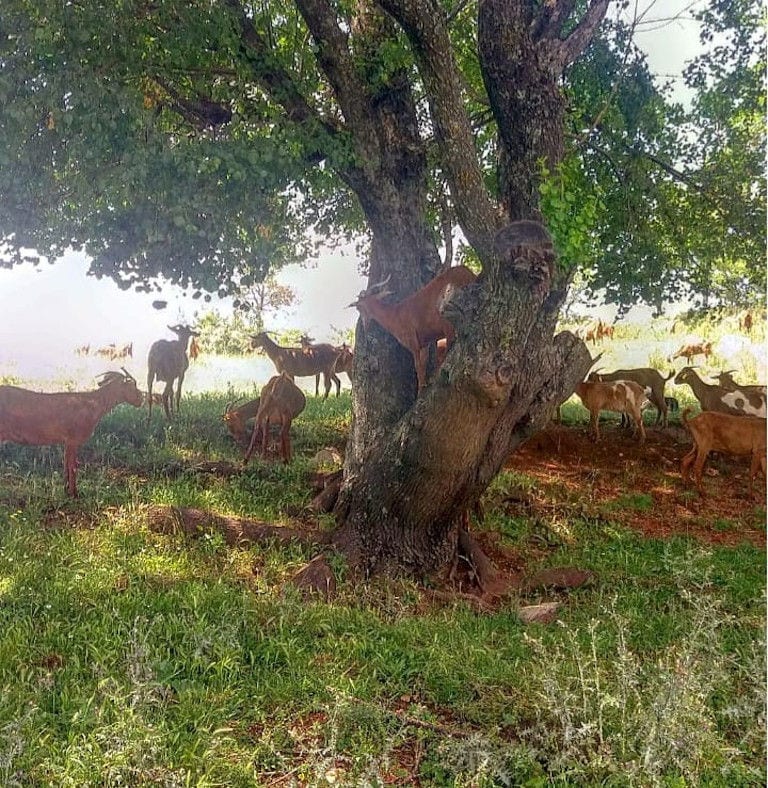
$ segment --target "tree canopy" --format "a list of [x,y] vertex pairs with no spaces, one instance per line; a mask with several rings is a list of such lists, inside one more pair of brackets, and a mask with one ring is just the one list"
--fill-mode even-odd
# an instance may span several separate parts
[[430,3],[379,2],[391,16],[380,17],[360,4],[279,1],[259,4],[130,0],[114,4],[11,0],[4,4],[0,67],[0,235],[6,265],[40,254],[55,256],[74,246],[91,255],[93,272],[144,290],[160,277],[194,289],[223,295],[240,292],[282,265],[310,255],[314,244],[370,232],[353,187],[364,171],[354,137],[360,121],[353,97],[360,88],[373,102],[413,91],[416,150],[403,150],[403,159],[426,156],[428,219],[433,237],[449,246],[463,208],[445,186],[452,163],[440,145],[441,127],[454,119],[435,111],[437,90],[459,93],[474,135],[471,152],[454,145],[457,155],[475,157],[484,186],[503,201],[549,182],[542,205],[563,260],[579,265],[592,292],[605,289],[607,300],[630,304],[640,300],[655,304],[690,292],[722,300],[760,299],[765,287],[765,224],[763,56],[759,3],[713,3],[701,13],[704,37],[724,40],[690,66],[686,79],[697,94],[690,112],[672,103],[651,74],[627,24],[608,23],[581,59],[563,71],[568,97],[565,144],[568,156],[560,172],[539,172],[530,184],[511,188],[499,180],[499,110],[508,98],[485,88],[478,52],[478,14],[474,3],[446,4],[447,34],[461,85],[432,84],[408,38],[411,6],[427,8]]

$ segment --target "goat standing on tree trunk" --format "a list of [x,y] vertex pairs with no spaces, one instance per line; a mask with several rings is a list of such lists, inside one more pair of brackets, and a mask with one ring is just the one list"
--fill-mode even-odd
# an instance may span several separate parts
[[392,293],[384,288],[388,280],[379,283],[360,294],[357,300],[350,305],[358,308],[365,327],[371,318],[394,336],[397,341],[411,352],[414,360],[419,391],[427,385],[426,367],[429,345],[441,339],[446,339],[446,352],[455,338],[455,329],[440,311],[442,303],[451,289],[465,287],[476,280],[475,274],[462,265],[444,271],[415,293],[395,304],[385,304],[382,299]]
[[[163,407],[167,418],[170,419],[173,412],[179,410],[183,381],[189,362],[187,355],[187,345],[190,338],[199,336],[199,333],[188,326],[179,324],[167,327],[177,335],[177,340],[158,340],[151,346],[148,356],[148,375],[147,380],[148,394],[149,420],[151,416],[153,399],[152,394],[152,386],[155,378],[166,383],[162,396]],[[175,395],[175,409],[173,384],[174,380],[178,380]]]
[[65,485],[69,496],[77,497],[76,475],[78,450],[90,437],[101,418],[118,404],[125,403],[140,407],[144,399],[136,384],[136,380],[124,369],[122,373],[112,371],[104,373],[96,391],[78,392],[40,393],[12,386],[0,386],[0,441],[10,441],[25,445],[50,445],[63,444],[64,450]]

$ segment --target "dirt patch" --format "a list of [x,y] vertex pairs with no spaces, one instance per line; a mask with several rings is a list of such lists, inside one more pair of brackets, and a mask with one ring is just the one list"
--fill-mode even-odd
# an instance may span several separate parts
[[514,503],[535,512],[541,506],[570,508],[585,516],[599,517],[636,530],[650,537],[689,536],[704,542],[735,545],[746,541],[762,547],[766,544],[765,521],[766,492],[764,479],[757,479],[753,497],[749,492],[749,459],[710,455],[703,480],[705,498],[701,497],[694,487],[683,484],[680,472],[680,460],[691,448],[690,438],[684,428],[672,425],[667,430],[647,428],[647,440],[644,446],[616,424],[601,425],[601,442],[595,443],[585,427],[573,427],[553,424],[527,442],[511,457],[506,466],[535,480],[540,495],[522,493]]

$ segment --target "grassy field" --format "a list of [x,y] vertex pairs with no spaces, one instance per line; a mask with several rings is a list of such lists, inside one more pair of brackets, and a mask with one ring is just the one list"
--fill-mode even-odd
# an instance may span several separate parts
[[[150,529],[149,508],[170,503],[290,525],[312,496],[306,481],[315,451],[324,446],[342,447],[349,422],[349,395],[323,403],[313,397],[293,428],[296,459],[289,467],[257,461],[233,477],[202,472],[202,461],[240,459],[219,418],[228,396],[211,394],[186,397],[180,418],[171,425],[124,405],[106,417],[81,454],[79,501],[64,498],[60,449],[0,446],[0,786],[23,786],[554,785],[763,785],[765,780],[765,555],[762,545],[733,538],[728,545],[681,535],[653,539],[624,524],[621,512],[648,505],[636,495],[596,510],[576,504],[549,518],[508,508],[509,489],[542,490],[538,479],[517,469],[503,472],[486,495],[486,537],[527,571],[569,564],[595,573],[593,582],[572,592],[532,591],[507,598],[489,610],[408,582],[378,581],[359,587],[345,581],[345,567],[336,561],[340,590],[334,602],[304,601],[287,581],[312,555],[300,547],[229,547],[217,533],[190,539]],[[517,608],[544,600],[562,602],[556,623],[522,625]],[[583,424],[586,413],[569,404],[564,419]],[[744,500],[745,516],[765,519],[765,511]]]

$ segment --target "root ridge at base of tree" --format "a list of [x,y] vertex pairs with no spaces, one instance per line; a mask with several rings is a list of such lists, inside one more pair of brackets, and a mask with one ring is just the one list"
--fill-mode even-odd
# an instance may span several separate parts
[[173,506],[152,506],[148,514],[148,525],[151,530],[164,534],[180,533],[195,538],[214,532],[221,533],[226,544],[233,546],[244,546],[277,542],[282,544],[297,543],[307,546],[326,546],[330,541],[327,534],[311,529],[275,525],[270,523],[242,518],[220,515],[194,508]]

